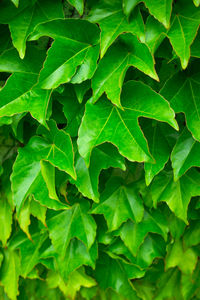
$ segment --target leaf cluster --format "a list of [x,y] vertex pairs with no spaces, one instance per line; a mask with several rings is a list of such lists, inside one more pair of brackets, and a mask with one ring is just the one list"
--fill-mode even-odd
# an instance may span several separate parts
[[29,299],[126,300],[174,299],[181,300],[200,299],[200,168],[200,46],[198,29],[200,24],[200,0],[56,0],[0,0],[0,240],[0,299],[23,300]]

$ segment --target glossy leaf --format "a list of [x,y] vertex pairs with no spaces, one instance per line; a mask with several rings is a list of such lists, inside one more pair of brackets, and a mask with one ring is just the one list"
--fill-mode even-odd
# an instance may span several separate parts
[[[99,48],[98,44],[99,40],[99,31],[97,26],[88,22],[89,21],[81,20],[68,19],[64,20],[56,20],[40,24],[35,30],[30,37],[30,40],[36,40],[42,36],[48,36],[54,39],[54,41],[51,47],[48,51],[48,55],[45,62],[39,78],[39,86],[45,89],[57,88],[60,84],[68,82],[72,80],[73,83],[80,83],[85,80],[91,78],[96,68],[96,64],[99,54]],[[55,62],[54,57],[60,57]]]
[[98,23],[100,27],[101,31],[101,57],[103,57],[108,49],[116,39],[119,35],[125,32],[129,32],[133,34],[138,36],[141,41],[144,41],[144,25],[142,17],[139,10],[135,10],[132,17],[128,21],[126,17],[122,11],[121,1],[118,0],[114,3],[107,1],[101,1],[95,6],[93,8],[90,12],[88,19],[92,22]]
[[144,211],[142,201],[136,190],[134,190],[134,186],[130,185],[129,186],[123,185],[123,182],[118,178],[114,178],[108,182],[105,190],[102,194],[100,200],[100,204],[93,206],[92,214],[102,214],[104,215],[108,225],[108,229],[111,231],[115,230],[119,228],[121,224],[130,219],[138,223],[142,220]]
[[198,172],[192,169],[179,179],[178,181],[174,182],[171,174],[162,173],[156,177],[151,186],[152,196],[155,205],[161,201],[165,201],[169,207],[174,213],[178,217],[188,224],[187,217],[187,213],[188,205],[190,201],[191,197],[200,195],[200,177]]
[[118,44],[112,46],[109,50],[105,56],[100,62],[94,76],[92,80],[92,86],[93,92],[92,101],[96,102],[101,95],[105,92],[107,96],[113,103],[120,107],[121,107],[120,101],[120,97],[122,86],[127,69],[132,66],[138,69],[151,77],[156,80],[159,80],[154,67],[154,61],[151,53],[146,45],[142,43],[140,43],[136,37],[130,34],[126,34],[121,36]]
[[[117,107],[110,104],[103,98],[96,104],[87,103],[85,112],[79,132],[78,145],[80,154],[86,161],[88,166],[92,149],[99,144],[106,142],[110,142],[114,144],[122,155],[132,161],[152,161],[152,159],[148,149],[146,141],[136,119],[141,116],[167,122],[172,126],[177,129],[177,125],[174,119],[174,114],[165,99],[152,90],[141,82],[131,81],[125,84],[122,95],[122,106],[124,107],[124,111],[118,109]],[[129,144],[127,144],[126,140],[129,140]],[[113,132],[113,128],[115,128],[114,135]],[[156,104],[156,110],[155,107],[155,102]]]

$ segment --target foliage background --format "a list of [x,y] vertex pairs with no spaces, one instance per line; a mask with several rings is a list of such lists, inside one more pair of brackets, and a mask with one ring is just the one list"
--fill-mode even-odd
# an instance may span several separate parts
[[0,299],[95,299],[107,300],[130,299],[200,299],[199,261],[200,251],[200,143],[200,76],[199,72],[200,44],[198,31],[200,20],[200,0],[113,0],[63,0],[0,0],[0,215]]

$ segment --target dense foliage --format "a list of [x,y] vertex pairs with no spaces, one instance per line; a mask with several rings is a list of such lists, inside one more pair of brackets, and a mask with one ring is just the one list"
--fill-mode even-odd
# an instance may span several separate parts
[[200,299],[200,84],[200,35],[198,31],[200,20],[200,0],[57,0],[0,0],[0,215],[0,299],[44,300],[78,299],[95,300],[174,299],[179,300]]

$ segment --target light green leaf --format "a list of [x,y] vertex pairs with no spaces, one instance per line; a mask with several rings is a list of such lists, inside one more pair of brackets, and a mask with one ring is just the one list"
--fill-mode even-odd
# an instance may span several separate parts
[[20,272],[21,265],[20,264],[20,259],[18,255],[15,251],[9,249],[5,249],[4,252],[4,258],[1,269],[0,270],[0,281],[4,288],[5,293],[6,293],[11,300],[15,300],[17,299],[17,295],[19,295],[18,284],[18,283]]
[[[38,200],[42,204],[54,209],[65,208],[65,205],[59,202],[58,198],[49,200],[49,197],[56,194],[52,192],[52,186],[48,197],[48,192],[46,193],[47,189],[41,174],[41,167],[40,160],[46,160],[59,169],[68,173],[75,177],[75,171],[73,165],[73,150],[71,140],[68,134],[63,131],[58,129],[53,121],[49,122],[50,131],[45,130],[41,131],[46,135],[48,134],[47,140],[38,136],[32,137],[26,147],[19,149],[19,153],[14,165],[13,171],[11,179],[13,191],[13,195],[18,213],[22,207],[25,200],[28,195],[33,193],[35,200]],[[48,176],[50,179],[45,178],[45,182],[48,182],[54,174],[54,168],[49,168],[42,174],[46,177]],[[39,188],[42,183],[43,189]]]
[[81,15],[83,14],[84,6],[84,0],[67,0],[71,5],[75,7],[79,14]]
[[0,228],[0,240],[1,240],[4,247],[6,246],[7,241],[10,236],[12,228],[12,210],[10,205],[5,197],[1,196],[0,199],[0,221],[2,225]]
[[198,245],[200,242],[200,225],[199,220],[195,220],[190,222],[190,226],[185,230],[183,241],[184,241],[184,245],[189,248],[190,247]]
[[174,178],[176,181],[180,177],[187,172],[187,170],[194,166],[199,167],[200,167],[200,160],[199,156],[200,150],[200,143],[193,139],[193,138],[186,128],[185,128],[177,141],[177,142],[171,154],[172,168],[173,166],[174,172]]
[[49,273],[47,279],[48,287],[53,288],[59,287],[65,296],[70,298],[75,299],[77,293],[80,289],[81,287],[85,287],[90,288],[96,285],[96,283],[94,279],[85,274],[83,266],[70,274],[68,281],[65,283],[59,274],[51,271]]
[[19,0],[11,0],[14,4],[17,8],[19,5]]
[[125,32],[129,32],[133,34],[138,36],[141,41],[144,41],[144,25],[142,17],[140,12],[137,8],[131,17],[128,21],[124,13],[123,15],[121,2],[122,1],[118,0],[114,2],[110,1],[100,1],[97,7],[93,7],[89,14],[88,20],[99,24],[101,31],[101,58],[103,57],[108,49],[116,39],[119,35]]
[[185,175],[181,177],[178,181],[174,182],[172,174],[168,174],[164,172],[160,174],[156,177],[152,183],[151,188],[152,196],[155,207],[158,202],[162,201],[166,202],[169,207],[176,216],[181,219],[187,224],[188,223],[187,218],[187,211],[188,207],[191,197],[200,195],[200,175],[198,171],[193,169],[188,171]]
[[32,239],[30,241],[24,234],[20,234],[14,239],[13,239],[11,244],[12,248],[16,249],[20,249],[21,255],[21,271],[20,275],[22,275],[25,279],[27,276],[40,261],[40,259],[44,250],[42,247],[44,243],[47,238],[47,232],[39,232],[31,236]]
[[183,112],[185,115],[187,126],[189,130],[193,136],[196,140],[200,141],[200,133],[198,129],[200,125],[200,103],[199,99],[200,89],[200,83],[198,77],[199,76],[187,77],[182,73],[177,73],[168,80],[161,90],[161,94],[169,101],[171,106],[176,113]]
[[177,129],[177,124],[174,118],[174,113],[164,98],[163,98],[143,83],[134,81],[130,81],[124,85],[121,100],[124,111],[120,110],[115,106],[111,105],[104,97],[94,105],[88,102],[86,105],[86,111],[81,124],[79,131],[78,145],[80,154],[85,160],[87,165],[89,165],[90,157],[93,148],[105,142],[111,142],[116,146],[121,154],[131,161],[136,161],[140,162],[145,161],[152,161],[148,148],[146,140],[138,124],[138,118],[142,116],[144,117],[158,119],[156,120],[167,122],[172,126]]
[[136,256],[138,252],[139,248],[143,243],[145,239],[145,238],[149,232],[160,234],[166,241],[167,237],[168,229],[165,217],[158,210],[156,211],[152,211],[151,214],[149,212],[145,211],[143,220],[139,223],[134,223],[131,221],[126,222],[119,230],[118,233],[126,246],[132,254],[132,255]]
[[64,257],[58,256],[57,259],[57,263],[58,269],[63,279],[66,281],[69,279],[69,274],[83,265],[91,266],[94,270],[96,260],[98,255],[97,246],[95,242],[89,250],[87,248],[82,242],[76,239],[72,239],[69,244],[65,251],[65,255]]
[[57,88],[60,84],[69,82],[72,78],[72,83],[80,83],[92,77],[96,68],[96,64],[99,54],[99,30],[97,26],[85,20],[77,19],[67,19],[63,20],[56,20],[40,24],[35,30],[30,37],[30,40],[36,40],[43,36],[48,36],[54,39],[54,41],[49,51],[39,78],[39,85],[45,89]]
[[108,98],[115,104],[121,108],[120,97],[122,86],[127,69],[132,66],[138,69],[151,77],[156,80],[159,80],[154,67],[154,60],[148,48],[145,44],[139,42],[137,38],[130,34],[125,34],[120,37],[119,42],[111,47],[105,56],[100,62],[92,80],[92,86],[93,92],[92,101],[96,102],[103,93],[105,92]]
[[101,195],[100,202],[98,205],[94,205],[91,214],[103,214],[107,222],[108,228],[111,231],[118,229],[122,223],[130,219],[138,223],[142,220],[144,211],[142,200],[135,189],[134,190],[134,185],[130,184],[129,186],[124,185],[120,178],[114,178],[109,180],[104,191]]
[[122,0],[123,10],[125,14],[125,15],[129,16],[134,7],[139,3],[139,0]]
[[66,253],[66,248],[67,248],[72,238],[76,237],[84,243],[89,250],[94,242],[96,234],[96,225],[94,220],[92,216],[87,213],[89,207],[83,207],[83,205],[79,205],[78,203],[74,205],[69,209],[58,213],[52,212],[51,216],[47,220],[47,224],[49,231],[49,235],[52,241],[53,245],[55,249],[60,256],[62,260]]
[[172,9],[172,1],[174,0],[144,0],[144,2],[150,13],[160,22],[167,28],[169,28],[170,22],[171,13]]
[[3,72],[13,73],[9,78],[4,86],[0,91],[0,117],[7,116],[12,116],[15,114],[25,112],[30,112],[32,116],[45,126],[46,124],[46,112],[50,96],[52,91],[47,91],[39,89],[36,83],[37,83],[38,74],[42,66],[45,55],[45,52],[37,49],[33,47],[28,47],[27,52],[26,58],[23,60],[20,59],[16,50],[14,49],[10,49],[2,53],[0,57],[0,71]]
[[179,11],[177,15],[173,18],[172,23],[167,35],[176,53],[180,58],[182,67],[184,70],[187,66],[190,58],[190,47],[194,40],[195,36],[196,36],[200,21],[200,17],[199,12],[193,5],[192,2],[188,1],[181,1],[183,2],[181,7],[179,7]]
[[84,160],[77,152],[75,160],[75,168],[77,176],[77,180],[70,179],[70,182],[75,184],[82,195],[93,200],[93,201],[98,202],[99,200],[99,195],[98,188],[99,178],[100,174],[103,169],[107,169],[111,167],[120,168],[123,170],[126,168],[124,163],[124,159],[120,156],[116,148],[110,144],[103,144],[93,150],[91,158],[90,165],[87,169],[87,167]]
[[[59,18],[63,18],[62,2],[60,1],[55,2],[54,0],[37,0],[34,5],[30,5],[20,11],[17,9],[15,9],[15,14],[12,19],[8,17],[8,21],[9,26],[14,47],[18,50],[20,57],[23,59],[25,55],[26,47],[26,42],[30,33],[32,33],[34,29],[38,24],[54,19]],[[8,13],[5,9],[2,13],[6,14]],[[20,5],[21,8],[21,2]]]
[[194,271],[197,261],[197,254],[191,248],[184,251],[183,246],[180,240],[176,240],[174,244],[169,246],[168,253],[166,257],[166,269],[172,268],[178,266],[181,270],[183,273],[190,274]]
[[193,0],[195,6],[198,7],[200,4],[200,0]]
[[20,211],[18,218],[18,221],[21,228],[27,235],[30,240],[32,240],[31,236],[29,232],[29,225],[31,224],[30,217],[32,215],[36,217],[39,220],[45,225],[46,225],[45,221],[46,217],[46,212],[47,208],[43,206],[42,206],[31,197],[28,197],[25,201],[23,206],[21,210]]

